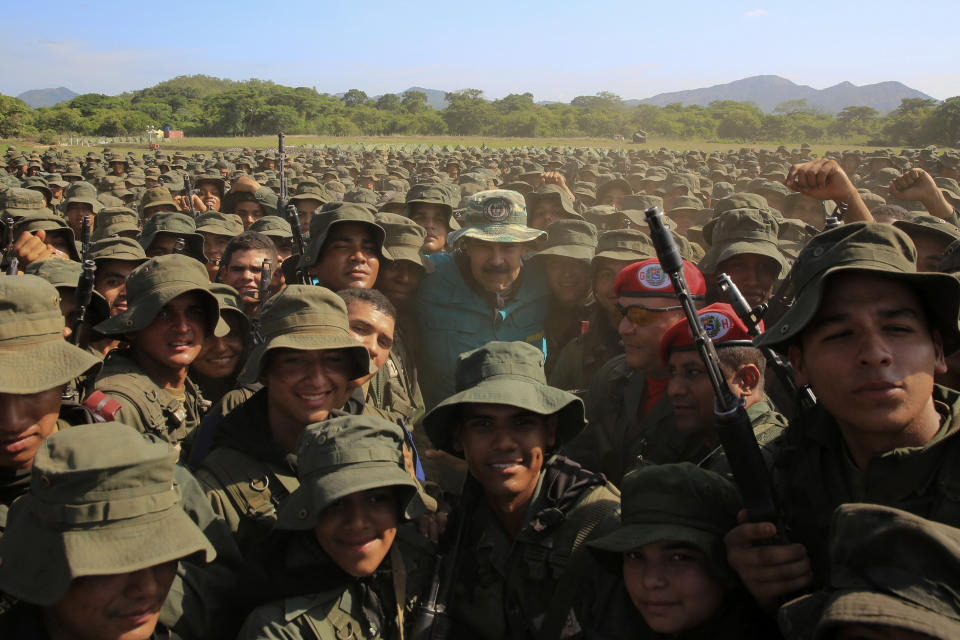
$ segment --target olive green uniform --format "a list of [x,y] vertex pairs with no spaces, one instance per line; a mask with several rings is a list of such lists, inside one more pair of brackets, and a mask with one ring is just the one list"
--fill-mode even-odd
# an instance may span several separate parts
[[[754,435],[759,445],[768,468],[772,468],[776,449],[774,443],[778,437],[784,433],[787,427],[787,421],[782,414],[778,413],[765,398],[747,408],[747,414],[750,419]],[[731,473],[722,446],[718,446],[699,462],[700,467],[729,477]]]
[[590,324],[586,333],[573,339],[563,346],[548,374],[548,380],[551,386],[567,390],[578,390],[588,388],[597,372],[605,363],[615,356],[624,353],[616,327],[610,325],[605,313],[598,304],[592,303],[585,319]]

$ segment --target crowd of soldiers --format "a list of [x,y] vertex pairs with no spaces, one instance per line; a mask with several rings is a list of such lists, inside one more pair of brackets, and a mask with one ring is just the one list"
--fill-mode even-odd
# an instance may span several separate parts
[[[0,637],[108,640],[158,638],[464,638],[903,639],[960,637],[960,391],[960,154],[934,149],[813,154],[810,148],[719,152],[550,148],[283,148],[176,154],[7,150],[0,185],[4,277],[0,275]],[[757,514],[742,468],[717,425],[717,393],[724,384],[750,421],[759,477],[775,499],[775,513]],[[664,236],[683,258],[675,272],[665,269]],[[718,356],[713,379],[702,336],[708,336]]]

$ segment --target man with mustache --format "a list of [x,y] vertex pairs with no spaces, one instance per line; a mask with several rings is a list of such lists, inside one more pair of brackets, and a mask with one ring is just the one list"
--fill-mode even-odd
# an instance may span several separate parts
[[430,257],[435,268],[422,279],[416,298],[416,306],[420,331],[419,362],[423,379],[431,382],[422,388],[427,408],[453,393],[455,363],[458,355],[493,340],[526,342],[545,351],[544,326],[550,292],[540,268],[524,266],[523,256],[531,251],[531,243],[544,237],[545,232],[526,226],[527,215],[524,197],[518,192],[506,190],[489,190],[476,193],[466,199],[465,226],[449,235],[447,241],[455,250],[454,254],[436,254]]

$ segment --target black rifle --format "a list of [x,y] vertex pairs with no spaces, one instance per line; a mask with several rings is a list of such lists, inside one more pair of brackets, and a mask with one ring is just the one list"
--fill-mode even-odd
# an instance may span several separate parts
[[181,237],[177,237],[172,252],[174,254],[183,254],[185,247],[185,240]]
[[839,202],[835,208],[832,214],[826,217],[825,220],[824,231],[826,231],[837,227],[843,224],[843,219],[846,213],[848,206],[846,202]]
[[[768,346],[760,348],[769,366],[773,371],[782,385],[799,404],[801,411],[805,411],[814,407],[816,403],[816,398],[809,387],[798,387],[794,378],[792,366],[783,360],[779,354]],[[754,308],[750,306],[730,277],[725,273],[718,276],[718,286],[726,295],[734,311],[745,324],[750,336],[754,338],[761,333],[759,323],[767,309],[767,305],[763,303]]]
[[197,212],[193,201],[192,184],[189,175],[184,175],[184,182],[185,187],[184,191],[185,195],[183,196],[187,199],[189,214],[190,212],[191,217],[196,218]]
[[279,176],[279,192],[277,205],[278,213],[287,220],[290,225],[292,233],[292,255],[286,260],[293,260],[292,264],[297,265],[294,274],[294,281],[289,284],[310,284],[303,269],[299,267],[299,262],[305,251],[303,235],[299,217],[299,213],[294,205],[290,203],[286,176],[284,170],[285,144],[285,135],[279,131],[278,136],[278,159],[277,164]]
[[668,274],[685,315],[698,352],[704,364],[715,394],[715,412],[718,435],[751,522],[778,522],[778,511],[772,487],[772,481],[743,402],[730,389],[721,368],[716,350],[709,336],[700,324],[693,298],[689,291],[683,271],[683,261],[671,232],[663,223],[662,214],[656,206],[645,211],[646,219],[661,268]]
[[259,286],[259,300],[261,305],[268,299],[272,276],[272,270],[271,261],[268,259],[264,259],[262,263]]
[[80,239],[81,243],[81,256],[82,260],[86,260],[89,256],[91,241],[91,221],[89,216],[85,215],[82,217],[81,228],[81,235]]
[[432,582],[426,598],[413,612],[411,630],[408,636],[411,640],[446,640],[450,632],[450,616],[448,608],[454,582],[457,577],[467,522],[476,506],[477,500],[482,490],[475,479],[468,475],[465,481],[461,498],[455,535],[447,553],[436,557]]
[[70,343],[86,349],[88,340],[86,336],[81,341],[80,332],[87,319],[87,311],[92,299],[94,289],[96,266],[95,260],[83,259],[83,271],[75,292],[76,305],[77,309],[71,332]]

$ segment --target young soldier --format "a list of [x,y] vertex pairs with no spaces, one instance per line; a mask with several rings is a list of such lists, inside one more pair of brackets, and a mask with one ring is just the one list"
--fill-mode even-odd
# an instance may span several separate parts
[[[772,453],[766,446],[785,431],[786,421],[769,404],[764,394],[764,376],[766,362],[761,352],[753,346],[746,326],[727,303],[714,303],[697,312],[701,324],[714,343],[725,379],[732,392],[742,400],[753,425],[755,435],[767,458],[772,461]],[[660,343],[660,360],[668,367],[669,379],[667,394],[671,404],[677,429],[680,433],[689,434],[699,439],[711,452],[697,465],[719,473],[728,472],[716,430],[715,395],[704,365],[695,346],[687,321],[683,319],[666,331]]]
[[[450,603],[453,637],[506,638],[535,636],[562,580],[570,588],[578,583],[572,576],[564,577],[572,555],[583,541],[610,531],[618,522],[618,493],[601,475],[589,472],[567,458],[551,455],[551,450],[584,427],[583,402],[574,395],[546,385],[541,351],[525,343],[493,342],[459,357],[456,369],[456,391],[425,416],[424,425],[436,448],[464,458],[470,474],[458,517],[466,518],[463,537],[445,560],[458,562]],[[565,638],[579,631],[575,618],[571,618],[560,636]],[[593,565],[577,565],[586,576]]]
[[176,450],[160,439],[145,438],[123,423],[89,424],[51,435],[41,446],[32,469],[31,491],[18,500],[10,510],[8,526],[0,542],[0,589],[17,601],[0,616],[0,634],[5,638],[92,638],[118,640],[168,637],[166,629],[158,628],[166,600],[177,575],[179,562],[198,553],[206,563],[214,559],[215,549],[180,505],[180,489],[175,482]]
[[402,213],[426,230],[423,246],[424,253],[429,254],[441,253],[446,251],[448,233],[460,228],[453,216],[453,208],[451,204],[449,194],[439,186],[431,184],[418,184],[411,188],[406,195],[406,204]]
[[352,203],[345,203],[332,210],[319,212],[312,217],[310,231],[310,242],[298,264],[320,285],[336,291],[348,288],[372,288],[377,279],[381,259],[390,259],[390,255],[383,250],[385,231],[377,223],[372,213],[363,206]]
[[132,272],[126,282],[127,309],[96,325],[95,330],[105,335],[118,337],[127,343],[127,347],[111,350],[95,383],[95,391],[85,403],[105,419],[122,421],[145,433],[153,433],[179,446],[198,425],[207,404],[196,385],[188,378],[189,367],[202,348],[205,338],[210,335],[221,337],[229,332],[229,326],[221,319],[218,300],[209,290],[206,270],[200,262],[184,255],[175,254],[156,257],[147,261]]
[[277,250],[272,240],[267,236],[255,231],[246,231],[231,239],[224,249],[216,281],[231,286],[240,294],[244,313],[249,317],[253,317],[262,305],[261,294],[261,282],[264,261],[269,260],[272,266],[271,274],[280,274]]
[[308,424],[325,420],[342,409],[355,389],[354,380],[369,374],[369,360],[366,348],[350,336],[346,308],[342,300],[326,288],[292,284],[266,303],[256,322],[255,343],[240,380],[258,380],[264,387],[217,423],[210,452],[200,463],[196,476],[206,488],[215,510],[225,518],[245,555],[272,530],[276,517],[276,509],[299,484],[289,456],[295,452],[297,440]]
[[828,523],[835,506],[845,502],[870,502],[905,509],[923,517],[953,525],[960,524],[955,495],[948,487],[955,485],[960,449],[956,416],[960,403],[957,392],[934,385],[934,375],[946,370],[944,355],[960,346],[957,318],[960,310],[960,282],[945,273],[916,273],[914,245],[900,229],[877,223],[847,224],[814,237],[798,257],[792,272],[797,298],[788,312],[755,341],[758,346],[770,346],[789,356],[800,384],[809,384],[818,399],[818,410],[798,417],[775,445],[774,481],[790,542],[761,545],[775,535],[776,525],[768,522],[741,524],[726,537],[730,562],[760,603],[773,605],[784,595],[823,581],[827,562]]
[[371,416],[347,416],[308,426],[299,439],[297,453],[299,485],[280,509],[273,544],[281,549],[272,553],[282,570],[266,567],[291,597],[259,607],[249,617],[237,638],[316,638],[333,640],[342,637],[387,638],[407,637],[414,619],[414,605],[427,596],[434,560],[427,542],[406,523],[434,509],[436,503],[424,493],[406,467],[403,454],[404,433],[397,424]]

